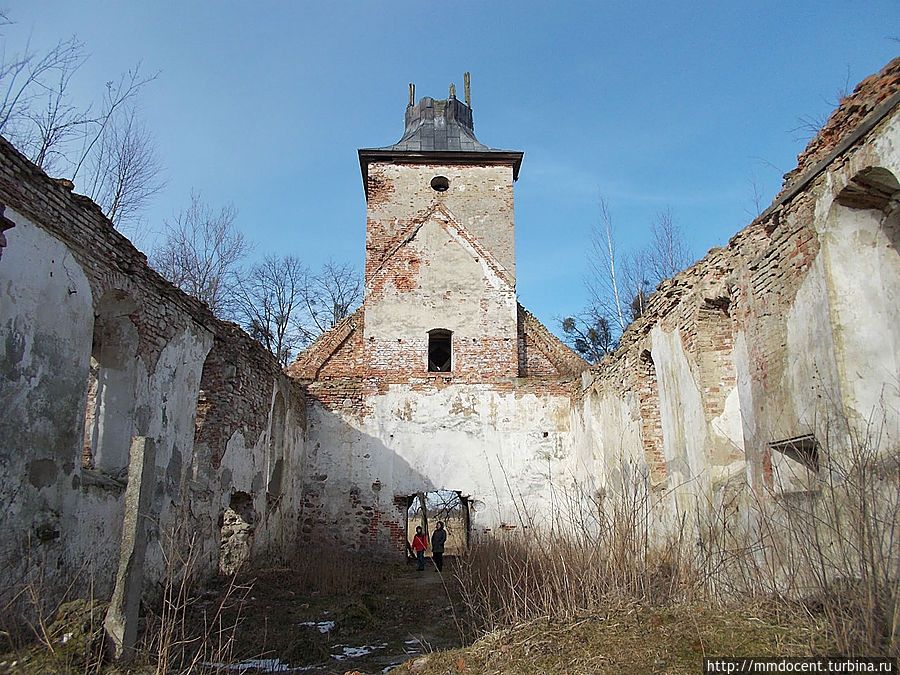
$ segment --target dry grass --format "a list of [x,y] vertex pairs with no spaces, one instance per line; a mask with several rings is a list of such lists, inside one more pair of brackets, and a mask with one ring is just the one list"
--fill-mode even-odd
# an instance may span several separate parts
[[798,614],[775,613],[768,607],[748,607],[737,610],[716,609],[703,604],[683,603],[668,607],[655,607],[640,603],[620,605],[606,612],[571,617],[561,622],[541,617],[489,633],[467,648],[432,654],[407,664],[406,669],[426,675],[453,673],[518,673],[522,674],[563,673],[647,673],[692,674],[702,671],[702,657],[772,654],[800,656],[811,655],[809,644],[815,644],[817,638],[815,625],[805,621],[797,622]]
[[[453,564],[455,584],[443,588],[449,594],[460,593],[462,610],[446,615],[447,596],[429,598],[437,610],[426,622],[459,622],[471,647],[421,656],[407,666],[421,673],[472,673],[697,672],[704,656],[898,655],[900,648],[900,453],[881,451],[877,434],[853,435],[846,430],[821,452],[821,467],[806,492],[782,495],[745,493],[717,505],[697,503],[693,512],[661,523],[661,494],[638,479],[616,496],[599,502],[580,495],[557,501],[566,505],[548,526],[539,527],[519,501],[520,528],[475,542],[468,556]],[[160,602],[147,614],[138,663],[144,672],[203,672],[209,664],[233,664],[253,658],[280,658],[295,664],[330,662],[328,639],[314,633],[298,639],[296,625],[328,615],[335,618],[337,634],[372,637],[389,629],[401,634],[422,617],[418,597],[387,600],[403,568],[375,565],[369,557],[331,548],[299,550],[288,568],[247,570],[201,590],[195,575],[194,545],[184,541],[166,551],[167,573]],[[36,609],[33,646],[0,656],[0,668],[24,673],[63,672],[99,673],[104,669],[101,604],[84,601],[44,610],[47,602],[38,583],[20,592]]]
[[[498,537],[483,538],[472,548],[457,576],[468,610],[470,634],[474,635],[541,617],[559,620],[637,602],[658,605],[692,601],[704,592],[703,571],[696,565],[696,556],[690,555],[683,525],[665,541],[653,538],[652,492],[636,485],[623,499],[600,509],[595,502],[570,500],[565,517],[557,517],[552,529],[540,528],[531,518],[523,517],[523,527]],[[525,505],[520,505],[520,513],[526,513]]]
[[[806,637],[799,652],[888,655],[900,655],[900,453],[879,451],[879,439],[871,434],[854,435],[845,430],[840,439],[831,439],[831,453],[823,453],[823,465],[812,481],[813,490],[794,495],[763,495],[756,499],[746,490],[743,511],[724,499],[718,509],[706,506],[660,527],[659,493],[637,480],[611,503],[599,504],[583,498],[568,500],[568,511],[543,528],[529,518],[524,504],[518,504],[523,526],[515,530],[476,543],[457,577],[467,606],[467,633],[472,637],[540,622],[568,626],[582,616],[595,617],[635,610],[640,615],[666,608],[687,620],[695,611],[726,612],[733,617],[761,607]],[[725,643],[719,655],[735,653]],[[783,651],[756,652],[784,655]]]
[[847,427],[830,438],[818,472],[807,477],[812,490],[791,494],[765,495],[753,503],[753,517],[740,522],[729,522],[723,517],[702,522],[701,538],[709,590],[718,599],[741,602],[748,598],[765,598],[786,602],[800,600],[811,615],[824,617],[833,653],[900,655],[900,592],[900,450],[882,450],[880,437],[867,428],[863,433],[855,433]]

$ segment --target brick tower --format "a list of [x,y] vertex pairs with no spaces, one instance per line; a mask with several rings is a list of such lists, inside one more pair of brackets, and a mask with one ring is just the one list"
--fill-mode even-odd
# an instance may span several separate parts
[[405,116],[405,132],[399,142],[388,147],[358,150],[367,199],[364,339],[372,375],[389,381],[408,380],[411,375],[441,373],[455,381],[485,381],[518,376],[517,321],[513,192],[523,153],[489,148],[475,138],[466,76],[466,104],[457,99],[452,86],[447,100],[424,98],[415,103],[413,84]]

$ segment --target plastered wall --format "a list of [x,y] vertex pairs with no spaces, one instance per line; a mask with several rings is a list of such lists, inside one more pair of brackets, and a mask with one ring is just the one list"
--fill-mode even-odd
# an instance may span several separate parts
[[[817,475],[777,449],[780,440],[813,435],[823,454],[822,472],[828,471],[827,453],[848,452],[852,441],[874,443],[886,454],[896,450],[900,435],[900,401],[898,389],[900,255],[898,251],[899,135],[897,104],[882,105],[897,93],[899,63],[893,62],[878,76],[866,80],[832,117],[829,125],[800,158],[805,171],[792,172],[781,196],[763,214],[721,249],[714,249],[693,266],[659,286],[645,314],[627,329],[618,350],[586,376],[576,404],[579,414],[578,445],[595,458],[597,479],[603,490],[622,491],[621,476],[632,470],[646,477],[659,504],[669,512],[698,513],[698,504],[708,504],[737,489],[749,500],[816,489]],[[866,115],[846,115],[844,109],[869,111],[870,124],[860,133]]]
[[134,438],[144,438],[152,469],[144,475],[149,501],[137,519],[144,593],[155,593],[173,552],[192,545],[200,577],[218,572],[223,538],[222,521],[236,494],[249,495],[241,556],[282,555],[294,546],[304,454],[305,404],[302,390],[285,376],[272,355],[232,324],[220,323],[202,304],[169,285],[147,266],[145,257],[111,226],[94,204],[44,175],[4,141],[0,140],[0,204],[3,208],[4,236],[0,269],[0,321],[4,349],[0,362],[0,397],[5,411],[0,422],[0,519],[0,600],[5,604],[29,584],[39,584],[46,599],[61,598],[63,593],[108,596],[116,580],[126,514],[124,500]]
[[[649,492],[661,528],[708,505],[812,490],[813,477],[777,447],[780,440],[813,436],[827,452],[840,452],[853,434],[874,432],[886,454],[900,442],[900,210],[900,60],[859,85],[805,152],[771,207],[728,242],[656,289],[645,313],[623,335],[619,349],[590,370],[516,301],[511,166],[374,163],[368,166],[365,305],[315,342],[285,373],[263,347],[160,278],[90,201],[46,176],[0,139],[0,324],[2,330],[0,449],[0,602],[37,580],[49,588],[108,594],[116,580],[123,530],[134,524],[147,551],[142,556],[143,593],[159,590],[168,546],[194,545],[200,574],[231,571],[246,558],[272,562],[301,546],[325,542],[389,552],[405,547],[407,498],[420,491],[451,490],[466,496],[473,533],[542,525],[566,516],[572,502],[606,505],[640,484]],[[149,464],[147,510],[131,523],[123,500],[134,446],[143,448]],[[452,333],[453,366],[449,372],[428,372],[428,332],[434,328]],[[435,174],[448,178],[448,190],[432,189]]]

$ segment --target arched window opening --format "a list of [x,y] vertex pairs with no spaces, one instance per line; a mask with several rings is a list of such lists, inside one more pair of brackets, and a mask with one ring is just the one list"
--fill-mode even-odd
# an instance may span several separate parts
[[269,499],[274,499],[280,496],[282,492],[282,486],[284,455],[285,407],[283,395],[279,391],[275,396],[272,412],[269,441],[269,481],[267,491]]
[[435,329],[428,332],[428,372],[450,372],[452,365],[452,333],[444,329]]
[[[900,209],[897,201],[900,196],[900,183],[894,173],[883,167],[871,166],[858,172],[837,195],[827,217],[825,231],[821,238],[824,269],[837,379],[835,389],[840,392],[841,415],[858,429],[883,429],[882,447],[891,448],[900,438],[897,412],[900,408],[900,387],[896,375],[900,370],[900,341],[895,330],[898,320],[897,298],[900,294]],[[826,430],[813,427],[824,438]]]
[[115,290],[106,293],[97,305],[94,327],[85,424],[85,432],[82,460],[83,468],[96,469],[115,477],[124,476],[127,472],[133,428],[135,389],[135,362],[139,337],[137,328],[129,316],[138,310],[136,304],[125,291]]
[[835,201],[843,206],[855,209],[872,209],[880,211],[885,209],[896,196],[900,188],[900,183],[890,171],[881,167],[869,167],[859,172],[837,196]]

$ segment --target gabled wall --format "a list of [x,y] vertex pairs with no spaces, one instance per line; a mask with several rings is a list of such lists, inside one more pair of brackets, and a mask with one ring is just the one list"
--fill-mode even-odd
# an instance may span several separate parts
[[[483,246],[500,265],[514,286],[516,275],[514,232],[513,167],[509,166],[495,166],[432,164],[415,164],[376,162],[368,165],[367,205],[366,272],[367,285],[374,272],[406,235],[410,225],[421,222],[423,215],[439,204],[457,220]],[[449,187],[444,191],[436,191],[430,183],[437,175],[447,178]]]
[[[287,371],[306,380],[310,400],[308,438],[311,466],[317,467],[307,487],[308,505],[303,531],[310,537],[332,537],[359,547],[403,550],[406,543],[406,509],[411,495],[442,490],[459,492],[466,499],[473,533],[528,526],[552,518],[558,493],[570,493],[583,467],[578,466],[571,433],[574,379],[587,365],[516,303],[513,204],[513,165],[445,164],[409,164],[396,160],[367,164],[366,294],[362,309],[311,346]],[[452,366],[448,372],[428,372],[429,332],[437,329],[452,334]]]
[[[375,163],[368,166],[368,193],[364,335],[373,368],[392,381],[405,381],[410,375],[427,369],[429,331],[446,330],[452,333],[453,375],[476,381],[515,376],[518,370],[512,195],[512,168],[500,166],[452,166]],[[448,179],[447,190],[434,190],[430,183],[435,176]]]

